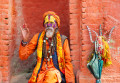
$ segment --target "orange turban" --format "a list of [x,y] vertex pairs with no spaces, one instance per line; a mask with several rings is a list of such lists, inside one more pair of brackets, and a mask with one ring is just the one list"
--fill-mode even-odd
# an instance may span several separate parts
[[45,16],[50,15],[52,15],[55,19],[58,25],[59,28],[60,26],[60,18],[59,17],[55,12],[51,11],[48,11],[44,13],[43,18],[45,18]]

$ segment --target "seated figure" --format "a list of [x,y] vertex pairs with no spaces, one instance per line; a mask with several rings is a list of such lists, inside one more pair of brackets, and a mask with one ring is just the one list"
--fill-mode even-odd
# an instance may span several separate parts
[[[53,11],[49,11],[45,13],[44,12],[43,19],[44,17],[43,25],[45,29],[40,33],[35,34],[31,40],[32,41],[28,42],[29,34],[29,30],[25,24],[21,29],[22,34],[23,38],[22,41],[20,45],[19,52],[19,56],[21,60],[26,60],[36,49],[37,51],[37,63],[34,69],[31,77],[28,82],[29,83],[75,83],[75,79],[73,71],[73,68],[71,63],[70,52],[68,40],[66,36],[60,34],[58,29],[60,28],[60,19],[58,15],[54,12]],[[32,63],[31,61],[30,63]]]

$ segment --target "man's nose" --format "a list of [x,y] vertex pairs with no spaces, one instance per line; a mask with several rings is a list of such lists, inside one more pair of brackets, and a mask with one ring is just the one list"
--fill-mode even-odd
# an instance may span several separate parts
[[49,23],[48,22],[47,27],[51,27],[52,25],[53,24]]

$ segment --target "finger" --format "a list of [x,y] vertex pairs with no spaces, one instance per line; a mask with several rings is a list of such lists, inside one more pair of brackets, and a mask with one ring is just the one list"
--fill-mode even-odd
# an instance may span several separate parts
[[26,28],[28,33],[29,33],[29,28]]
[[22,37],[23,35],[23,28],[20,26]]
[[23,29],[20,25],[21,32]]
[[21,29],[26,30],[27,26],[26,28],[25,22],[22,27],[24,27]]
[[25,26],[27,29],[27,24],[25,22]]

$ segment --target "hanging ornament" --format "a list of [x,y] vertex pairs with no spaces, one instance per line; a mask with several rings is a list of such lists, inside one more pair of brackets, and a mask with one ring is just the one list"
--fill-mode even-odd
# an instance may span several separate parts
[[48,40],[47,36],[46,39],[47,40]]
[[52,58],[52,56],[49,57]]
[[43,42],[46,42],[46,40],[43,40]]

